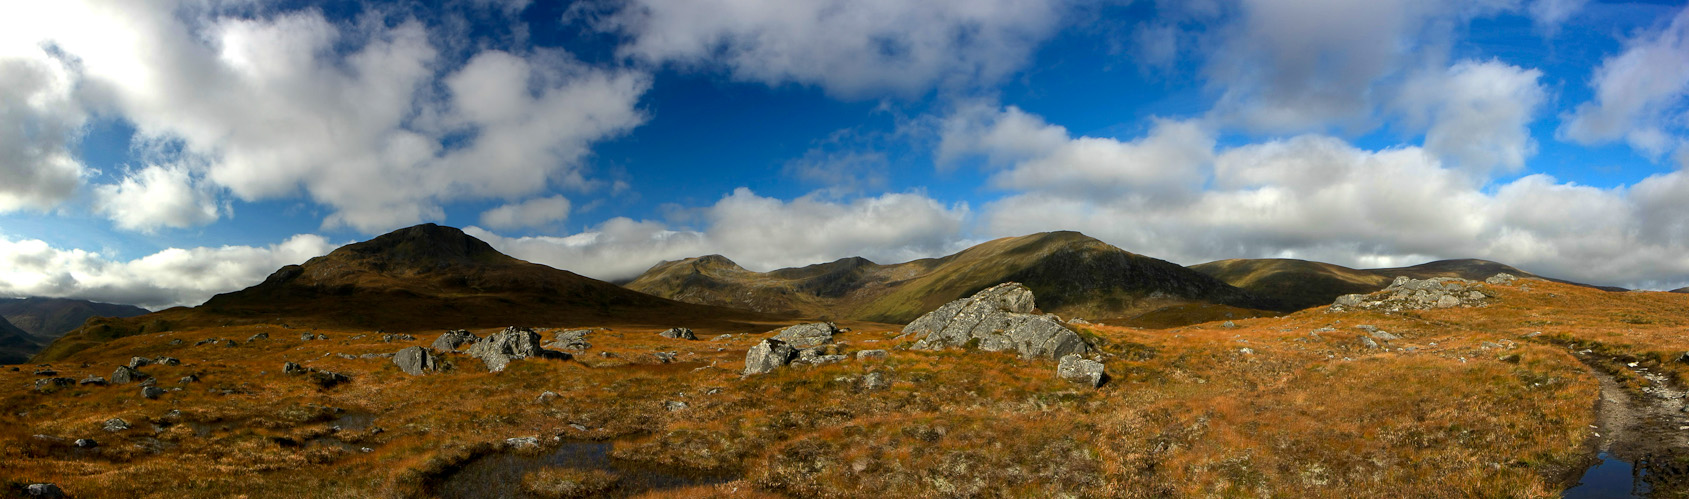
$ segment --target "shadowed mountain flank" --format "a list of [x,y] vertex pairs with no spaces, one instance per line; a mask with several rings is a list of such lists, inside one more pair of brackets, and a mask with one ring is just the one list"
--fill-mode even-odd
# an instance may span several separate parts
[[352,327],[398,331],[496,326],[516,324],[569,324],[712,325],[718,328],[756,330],[750,323],[772,318],[766,314],[684,303],[643,294],[562,270],[509,257],[455,228],[424,223],[343,247],[299,265],[284,266],[254,287],[213,297],[200,307],[180,307],[129,319],[96,319],[47,348],[39,358],[52,359],[111,338],[153,331],[212,326],[279,323],[295,326]]
[[39,340],[9,322],[0,316],[0,364],[18,364],[26,362],[31,354],[42,348]]
[[1355,269],[1326,263],[1292,259],[1229,259],[1195,265],[1188,268],[1214,277],[1261,297],[1266,308],[1282,311],[1293,311],[1315,306],[1328,305],[1340,295],[1372,293],[1385,288],[1399,275],[1419,279],[1446,277],[1480,280],[1502,273],[1612,291],[1625,291],[1623,288],[1595,286],[1538,276],[1511,266],[1491,261],[1475,259],[1440,260],[1408,267],[1369,269]]
[[689,302],[804,316],[905,323],[939,306],[1004,282],[1021,282],[1037,295],[1039,309],[1069,317],[1128,318],[1165,308],[1195,304],[1218,305],[1240,311],[1257,307],[1257,298],[1219,280],[1168,262],[1128,252],[1076,232],[1052,232],[993,240],[946,257],[883,265],[855,257],[828,263],[763,272],[749,271],[718,255],[660,263],[626,285],[629,289]]
[[32,335],[49,341],[79,327],[88,319],[94,317],[130,317],[147,314],[148,310],[135,306],[104,303],[76,299],[31,297],[26,298],[0,299],[0,315],[15,326]]

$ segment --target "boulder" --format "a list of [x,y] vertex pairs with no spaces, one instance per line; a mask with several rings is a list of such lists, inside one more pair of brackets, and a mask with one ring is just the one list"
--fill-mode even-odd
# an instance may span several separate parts
[[683,401],[665,401],[664,404],[665,409],[669,412],[676,412],[683,411],[689,408],[689,404]]
[[260,340],[264,340],[269,338],[268,332],[261,332],[253,335],[249,337],[245,342],[250,343]]
[[791,362],[796,355],[796,349],[780,340],[769,338],[758,343],[747,352],[744,374],[758,374],[770,372]]
[[1328,310],[1332,312],[1355,310],[1372,310],[1390,313],[1412,310],[1422,310],[1486,306],[1492,297],[1482,290],[1485,284],[1470,280],[1448,277],[1441,277],[1422,280],[1401,276],[1395,279],[1391,285],[1380,291],[1369,294],[1354,294],[1339,296]]
[[140,381],[151,377],[129,366],[119,366],[113,373],[111,377],[112,384],[123,384]]
[[795,325],[783,329],[774,338],[785,342],[795,348],[810,348],[833,342],[833,336],[841,332],[834,323],[827,322],[814,323]]
[[179,384],[187,384],[200,381],[196,375],[190,375],[180,378]]
[[591,344],[586,341],[586,336],[593,331],[589,329],[578,329],[561,332],[557,335],[555,344],[559,348],[578,351],[583,351],[590,348]]
[[859,387],[865,391],[873,391],[885,389],[891,385],[890,377],[881,372],[875,371],[867,374],[862,377],[859,382]]
[[864,350],[856,352],[856,358],[858,361],[879,360],[884,360],[888,358],[888,352],[885,350]]
[[120,418],[113,418],[105,421],[102,426],[105,431],[114,433],[130,429],[131,427],[126,421]]
[[156,399],[165,393],[163,389],[153,386],[142,387],[141,393],[144,398],[149,399]]
[[309,332],[303,332],[300,336],[301,340],[306,341],[311,341],[316,339],[316,334]]
[[800,364],[821,365],[845,361],[848,356],[837,354],[830,354],[826,349],[819,347],[801,349],[797,352],[797,356],[790,362],[794,364]]
[[658,335],[667,338],[689,340],[696,340],[698,339],[693,331],[688,328],[681,327],[677,327],[659,332]]
[[109,384],[105,378],[93,375],[90,375],[77,383],[80,385],[86,385],[103,386]]
[[540,340],[540,336],[531,329],[512,326],[478,341],[465,352],[469,355],[481,359],[489,371],[500,372],[513,360],[545,355]]
[[284,362],[282,373],[292,375],[305,373],[306,371],[303,367],[296,363],[290,362]]
[[536,403],[540,403],[542,404],[551,402],[560,398],[560,395],[551,391],[543,391],[536,399]]
[[1105,380],[1105,366],[1100,362],[1084,358],[1076,354],[1069,354],[1060,359],[1057,369],[1057,375],[1066,380],[1087,385],[1091,387],[1099,387]]
[[1507,273],[1499,273],[1486,279],[1485,282],[1492,285],[1512,285],[1519,279],[1515,276]]
[[506,445],[514,449],[538,448],[540,444],[538,437],[532,436],[528,436],[526,437],[518,437],[505,439]]
[[129,362],[128,367],[133,368],[137,368],[146,366],[152,364],[152,360],[142,357],[132,357]]
[[903,329],[903,333],[921,335],[913,347],[926,350],[973,345],[984,351],[1016,351],[1024,358],[1042,357],[1056,359],[1072,354],[1083,354],[1091,351],[1091,345],[1052,315],[1032,315],[1034,299],[1031,290],[1018,283],[1004,283],[982,291],[968,298],[953,301],[916,319]]
[[438,362],[428,349],[416,346],[412,346],[398,351],[393,358],[393,362],[404,372],[411,375],[420,375],[428,371],[437,371],[439,367]]
[[50,498],[54,499],[66,497],[65,493],[56,484],[50,483],[29,484],[25,489],[25,496],[33,498]]

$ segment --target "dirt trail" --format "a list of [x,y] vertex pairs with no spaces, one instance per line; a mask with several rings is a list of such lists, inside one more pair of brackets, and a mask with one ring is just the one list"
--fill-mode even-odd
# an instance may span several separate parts
[[[1603,362],[1590,353],[1574,352],[1588,367],[1601,384],[1600,399],[1597,406],[1597,421],[1592,440],[1593,451],[1633,465],[1637,490],[1650,490],[1653,497],[1689,497],[1689,412],[1684,412],[1689,402],[1689,394],[1673,386],[1666,377],[1634,364]],[[1638,393],[1625,387],[1616,377],[1603,369],[1603,364],[1627,370],[1649,381],[1649,385]]]

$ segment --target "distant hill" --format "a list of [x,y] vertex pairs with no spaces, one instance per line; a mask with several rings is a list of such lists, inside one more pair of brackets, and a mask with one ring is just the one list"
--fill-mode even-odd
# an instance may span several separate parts
[[27,362],[31,354],[39,350],[42,346],[36,338],[2,318],[0,318],[0,364],[19,364]]
[[1385,288],[1398,276],[1422,279],[1438,277],[1455,277],[1476,280],[1482,280],[1499,273],[1508,273],[1520,277],[1530,277],[1612,291],[1624,291],[1624,288],[1595,286],[1538,276],[1501,263],[1476,259],[1441,260],[1408,267],[1371,269],[1354,269],[1332,264],[1291,259],[1231,259],[1193,265],[1190,269],[1212,276],[1261,297],[1266,301],[1265,308],[1283,311],[1291,311],[1329,304],[1342,294],[1369,293]]
[[0,299],[0,315],[17,327],[36,337],[50,341],[79,327],[91,317],[131,317],[150,313],[145,309],[133,306],[104,303],[76,299],[31,297],[27,298]]
[[1673,290],[1669,291],[1671,292],[1676,293],[1689,293],[1689,287],[1683,287],[1685,288],[1680,288]]
[[1246,292],[1214,278],[1165,261],[1131,253],[1079,233],[1063,231],[997,239],[946,257],[883,265],[860,258],[848,258],[828,263],[763,272],[748,271],[723,256],[714,255],[660,263],[624,286],[629,289],[686,302],[741,308],[779,314],[894,323],[905,323],[948,302],[1002,282],[1019,281],[1034,291],[1039,309],[1069,317],[1123,320],[1171,307],[1196,305],[1220,318],[1225,313],[1254,314],[1260,300]]
[[386,330],[391,332],[513,325],[703,325],[723,329],[760,330],[759,322],[780,319],[767,314],[684,303],[643,294],[565,271],[516,259],[455,228],[426,224],[394,231],[367,241],[348,245],[299,265],[284,266],[259,284],[240,291],[217,295],[196,308],[179,307],[128,319],[97,319],[51,344],[38,358],[51,360],[116,337],[173,329],[261,323],[281,323],[303,327],[342,327]]

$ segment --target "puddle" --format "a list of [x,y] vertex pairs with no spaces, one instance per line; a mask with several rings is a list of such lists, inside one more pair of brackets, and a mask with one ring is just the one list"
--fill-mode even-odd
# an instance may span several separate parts
[[432,488],[432,495],[445,498],[501,498],[536,497],[525,490],[522,483],[523,474],[546,467],[565,467],[609,471],[621,477],[617,487],[601,497],[622,497],[651,491],[728,482],[736,478],[730,475],[693,473],[682,470],[611,459],[612,442],[565,441],[556,449],[547,453],[529,456],[506,453],[489,454],[472,460],[445,477]]
[[1645,479],[1645,473],[1635,469],[1632,464],[1606,453],[1599,454],[1600,462],[1586,471],[1579,481],[1577,485],[1565,491],[1562,497],[1568,499],[1627,498],[1646,497],[1652,488]]

